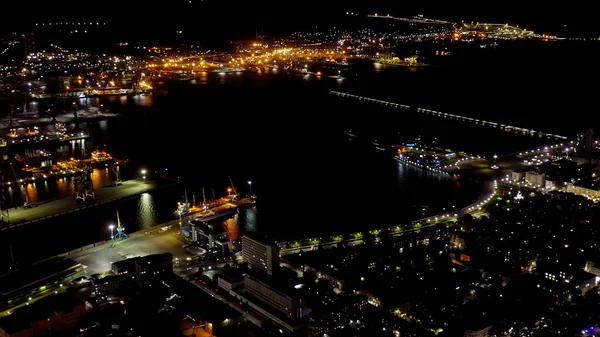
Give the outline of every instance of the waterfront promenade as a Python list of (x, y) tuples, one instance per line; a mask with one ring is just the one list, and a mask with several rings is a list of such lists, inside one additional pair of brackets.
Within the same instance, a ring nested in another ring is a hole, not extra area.
[(95, 201), (86, 204), (78, 203), (74, 195), (69, 197), (40, 203), (31, 208), (25, 208), (21, 207), (8, 210), (8, 218), (9, 222), (1, 225), (0, 230), (4, 230), (29, 224), (39, 221), (71, 213), (105, 204), (119, 200), (122, 200), (162, 188), (172, 186), (179, 183), (175, 181), (162, 181), (148, 180), (140, 178), (125, 181), (119, 186), (113, 186), (105, 187), (95, 190)]

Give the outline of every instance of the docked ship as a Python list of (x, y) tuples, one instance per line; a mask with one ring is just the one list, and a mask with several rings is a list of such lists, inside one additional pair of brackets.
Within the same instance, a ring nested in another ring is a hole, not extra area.
[(102, 163), (106, 161), (112, 160), (112, 156), (109, 154), (104, 150), (101, 150), (97, 149), (91, 153), (91, 159), (92, 163)]
[(184, 201), (182, 202), (178, 202), (175, 214), (179, 218), (192, 215), (195, 221), (207, 222), (229, 216), (237, 212), (238, 207), (237, 202), (237, 195), (230, 195), (226, 197), (208, 202), (206, 201), (203, 188), (203, 204), (199, 207), (190, 204), (187, 199), (187, 191), (185, 192)]
[(207, 222), (215, 220), (226, 217), (232, 215), (237, 212), (237, 205), (230, 204), (228, 209), (221, 209), (217, 211), (210, 209), (203, 211), (194, 215), (194, 220), (203, 222)]
[(67, 127), (61, 122), (55, 124), (55, 127), (53, 131), (49, 131), (42, 134), (37, 126), (27, 128), (25, 132), (20, 132), (14, 128), (9, 130), (4, 141), (2, 146), (25, 144), (34, 144), (53, 141), (66, 141), (80, 139), (84, 139), (90, 137), (87, 133), (83, 132), (71, 133), (72, 134), (67, 133)]

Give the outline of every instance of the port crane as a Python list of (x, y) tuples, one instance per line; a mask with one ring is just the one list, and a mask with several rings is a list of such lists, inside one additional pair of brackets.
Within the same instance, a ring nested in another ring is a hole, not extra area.
[[(25, 208), (30, 208), (34, 206), (30, 202), (27, 190), (27, 186), (25, 184), (24, 189), (24, 191), (25, 201), (22, 207)], [(13, 163), (10, 163), (10, 168), (11, 166), (12, 173), (16, 182), (19, 183), (20, 181), (18, 177), (14, 168)], [(19, 192), (21, 188), (21, 184), (19, 184)]]
[(86, 202), (95, 200), (95, 194), (92, 179), (92, 168), (89, 163), (84, 170), (84, 174), (81, 175), (75, 178), (74, 183), (75, 183), (76, 197), (77, 202), (81, 202), (86, 203)]
[(233, 192), (234, 193), (233, 198), (234, 201), (237, 201), (237, 196), (238, 198), (239, 194), (235, 186), (234, 186), (233, 182), (231, 178), (231, 176), (228, 176)]
[(3, 176), (0, 171), (1, 186), (2, 190), (0, 192), (1, 193), (0, 198), (0, 225), (10, 224), (9, 206), (8, 203), (6, 196), (6, 192), (4, 180), (4, 176)]
[(116, 212), (117, 218), (117, 233), (118, 234), (114, 235), (113, 239), (127, 239), (128, 237), (126, 233), (123, 231), (125, 230), (121, 223), (118, 209)]
[(111, 169), (115, 175), (114, 186), (118, 186), (122, 185), (123, 182), (122, 182), (120, 174), (120, 169), (119, 167), (115, 165), (114, 159), (110, 159), (109, 161), (109, 165)]

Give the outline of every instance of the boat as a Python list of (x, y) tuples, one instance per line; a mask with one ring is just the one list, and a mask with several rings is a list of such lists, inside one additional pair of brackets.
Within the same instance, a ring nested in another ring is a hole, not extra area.
[(184, 216), (190, 215), (192, 212), (192, 208), (191, 208), (187, 198), (187, 190), (184, 190), (184, 201), (182, 202), (178, 202), (177, 204), (177, 208), (175, 212), (175, 216), (180, 217), (180, 218)]
[[(238, 207), (237, 202), (237, 195), (232, 195), (209, 202), (206, 199), (203, 187), (202, 191), (203, 197), (203, 201), (200, 207), (196, 207), (194, 200), (194, 205), (190, 205), (187, 198), (187, 191), (185, 191), (183, 202), (178, 202), (175, 212), (175, 216), (180, 218), (186, 216), (193, 215), (195, 220), (204, 222), (218, 219), (232, 214), (236, 212)], [(213, 200), (214, 198), (214, 190), (213, 192)]]
[(39, 129), (36, 125), (32, 128), (27, 128), (27, 131), (23, 133), (19, 133), (18, 134), (17, 129), (14, 128), (10, 129), (9, 133), (6, 134), (7, 137), (12, 139), (23, 138), (37, 137), (40, 133)]
[(91, 155), (91, 159), (93, 163), (99, 163), (107, 161), (112, 159), (112, 156), (105, 151), (106, 150), (102, 150), (96, 149), (98, 150), (93, 151)]

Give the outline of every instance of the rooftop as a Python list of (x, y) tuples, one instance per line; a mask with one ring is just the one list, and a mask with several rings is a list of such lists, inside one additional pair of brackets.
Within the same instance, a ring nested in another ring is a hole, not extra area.
[(209, 322), (214, 323), (222, 322), (227, 319), (231, 319), (241, 314), (222, 302), (209, 295), (191, 283), (172, 273), (163, 273), (160, 277), (164, 284), (170, 288), (172, 292), (177, 294), (186, 300), (184, 302), (186, 311), (188, 311), (190, 316), (195, 316)]
[(14, 311), (14, 313), (0, 319), (0, 327), (8, 333), (10, 329), (14, 333), (26, 329), (33, 322), (44, 320), (52, 316), (56, 313), (69, 313), (75, 308), (80, 305), (84, 305), (84, 302), (79, 299), (72, 293), (61, 293), (59, 294), (50, 296), (27, 306), (22, 307)]
[(289, 277), (281, 267), (272, 275), (270, 275), (261, 270), (253, 269), (246, 271), (245, 275), (266, 285), (272, 289), (284, 295), (294, 298), (298, 298), (300, 295), (300, 290), (294, 287), (301, 282), (297, 278), (293, 279)]
[(163, 254), (154, 254), (141, 257), (136, 257), (112, 263), (116, 268), (123, 269), (134, 270), (137, 262), (146, 263), (150, 264), (154, 262), (161, 261), (168, 258), (172, 259), (173, 257), (171, 253), (165, 253)]
[(261, 235), (257, 233), (248, 233), (248, 232), (243, 234), (243, 236), (259, 242), (265, 245), (276, 245), (276, 241), (275, 241), (271, 238), (265, 235)]
[(33, 287), (54, 277), (60, 277), (71, 271), (83, 266), (72, 259), (55, 257), (32, 265), (17, 271), (0, 277), (0, 296), (7, 296), (17, 291), (26, 289), (29, 287)]
[(7, 334), (15, 334), (24, 330), (31, 327), (30, 322), (26, 318), (21, 316), (10, 315), (0, 318), (0, 329), (4, 331)]
[(92, 281), (95, 286), (96, 286), (113, 282), (130, 280), (133, 276), (125, 274), (119, 274), (121, 275), (117, 275), (107, 276), (103, 278), (96, 280)]
[(235, 283), (242, 282), (244, 279), (244, 274), (237, 270), (230, 270), (222, 273), (217, 276), (221, 278), (230, 283)]

